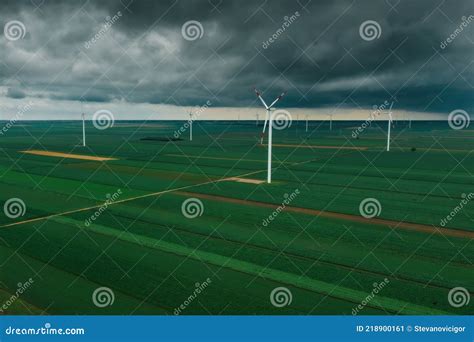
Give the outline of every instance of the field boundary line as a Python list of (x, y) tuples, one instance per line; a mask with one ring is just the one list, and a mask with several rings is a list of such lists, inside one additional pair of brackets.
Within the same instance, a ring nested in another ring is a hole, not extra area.
[[(264, 266), (246, 261), (235, 259), (230, 261), (224, 256), (211, 252), (191, 248), (174, 243), (157, 239), (139, 234), (127, 232), (121, 232), (116, 229), (96, 224), (85, 228), (93, 233), (109, 236), (113, 236), (122, 241), (135, 244), (139, 241), (141, 246), (199, 261), (251, 275), (255, 275), (264, 279), (294, 286), (298, 288), (334, 298), (347, 302), (358, 303), (368, 295), (362, 291), (340, 286), (335, 289), (333, 284), (327, 282), (306, 277), (301, 277), (292, 273), (275, 269), (271, 269)], [(401, 304), (405, 304), (403, 307), (406, 314), (447, 314), (447, 312), (431, 308), (416, 304), (409, 303), (388, 297), (378, 297), (377, 301), (373, 302), (367, 305), (373, 308), (397, 312)], [(74, 225), (76, 220), (72, 218), (60, 218), (58, 222)]]
[[(117, 200), (109, 204), (110, 205), (125, 203), (139, 199), (158, 196), (164, 194), (187, 189), (194, 187), (205, 185), (212, 184), (224, 181), (228, 181), (229, 178), (233, 177), (237, 177), (239, 178), (257, 174), (260, 173), (267, 172), (267, 169), (263, 169), (245, 173), (240, 175), (232, 176), (228, 176), (226, 175), (222, 178), (196, 184), (192, 184), (180, 187), (169, 189), (164, 190), (143, 195), (137, 196), (132, 197), (121, 200)], [(87, 207), (76, 209), (71, 210), (59, 213), (43, 216), (21, 221), (5, 224), (0, 226), (0, 228), (7, 228), (29, 223), (45, 220), (56, 217), (100, 208), (103, 204), (103, 202), (99, 203), (99, 204)], [(314, 158), (308, 160), (292, 163), (293, 166), (312, 162), (321, 158)], [(353, 153), (354, 152), (349, 152), (345, 154)]]
[[(137, 196), (132, 197), (121, 200), (116, 200), (108, 205), (112, 205), (124, 203), (144, 198), (158, 196), (164, 194), (182, 190), (187, 189), (193, 187), (211, 184), (223, 181), (227, 181), (229, 177), (221, 178), (201, 183), (188, 185), (171, 189), (164, 190), (156, 192), (143, 195)], [(45, 220), (56, 217), (100, 208), (103, 204), (103, 202), (99, 203), (99, 204), (88, 207), (86, 207), (49, 215), (25, 220), (2, 225), (1, 224), (0, 228), (6, 228), (20, 225), (28, 223), (40, 221)], [(257, 170), (234, 177), (243, 177), (257, 173), (266, 172), (266, 170)]]
[[(455, 228), (443, 228), (416, 223), (390, 220), (377, 218), (368, 219), (361, 216), (330, 211), (290, 206), (286, 206), (285, 211), (316, 216), (326, 217), (350, 221), (354, 222), (365, 223), (369, 225), (395, 226), (406, 230), (425, 233), (430, 233), (441, 234), (461, 238), (474, 238), (474, 232)], [(249, 200), (235, 198), (222, 196), (190, 192), (178, 191), (174, 194), (184, 196), (191, 196), (216, 201), (224, 201), (230, 203), (252, 206), (264, 207), (274, 209), (275, 209), (280, 205), (271, 203)]]

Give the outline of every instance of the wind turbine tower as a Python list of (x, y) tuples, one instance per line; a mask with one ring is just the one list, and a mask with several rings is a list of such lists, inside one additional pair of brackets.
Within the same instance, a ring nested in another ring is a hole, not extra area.
[(255, 89), (255, 93), (262, 103), (266, 110), (266, 116), (263, 130), (261, 139), (261, 143), (263, 143), (263, 137), (267, 123), (268, 121), (268, 153), (267, 176), (267, 183), (271, 183), (271, 174), (272, 152), (272, 130), (273, 122), (272, 111), (274, 110), (273, 106), (286, 94), (284, 93), (281, 94), (268, 106), (263, 99), (257, 89)]
[(189, 116), (190, 118), (189, 122), (190, 126), (190, 134), (189, 138), (191, 142), (192, 141), (193, 135), (192, 131), (193, 121), (192, 116), (192, 112), (189, 112)]
[(388, 116), (389, 116), (388, 125), (387, 143), (387, 153), (390, 149), (390, 138), (391, 134), (392, 116), (392, 112), (393, 100), (392, 102), (389, 109)]
[(85, 127), (85, 115), (86, 114), (82, 113), (82, 126), (83, 130), (82, 128), (83, 137), (82, 141), (83, 143), (83, 147), (87, 146), (86, 145)]

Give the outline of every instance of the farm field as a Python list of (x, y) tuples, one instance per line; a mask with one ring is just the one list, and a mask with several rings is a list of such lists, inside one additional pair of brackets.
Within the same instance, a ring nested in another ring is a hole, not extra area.
[[(362, 122), (334, 122), (332, 131), (326, 122), (311, 122), (307, 133), (304, 122), (295, 122), (285, 130), (273, 130), (273, 182), (266, 184), (267, 149), (259, 143), (262, 126), (250, 121), (194, 122), (193, 141), (188, 141), (188, 131), (175, 138), (183, 122), (115, 122), (113, 127), (100, 131), (87, 122), (87, 147), (82, 147), (81, 122), (23, 122), (12, 127), (0, 140), (0, 202), (3, 207), (11, 199), (21, 199), (25, 210), (17, 218), (0, 211), (0, 303), (7, 302), (29, 278), (33, 283), (2, 314), (147, 314), (172, 315), (177, 313), (185, 315), (275, 314), (306, 315), (397, 314), (418, 315), (473, 314), (472, 304), (456, 308), (448, 300), (450, 290), (461, 286), (474, 295), (474, 205), (469, 202), (474, 191), (474, 130), (452, 130), (446, 122), (413, 122), (410, 129), (407, 122), (397, 122), (393, 129), (391, 151), (386, 153), (385, 122), (376, 123), (354, 138), (353, 133)], [(102, 307), (92, 300), (94, 291), (102, 287), (112, 289), (113, 304)], [(379, 204), (376, 215), (368, 219), (362, 215), (360, 205), (365, 199)], [(272, 290), (285, 287), (286, 306), (275, 305)], [(194, 207), (186, 207), (187, 200), (193, 200)]]

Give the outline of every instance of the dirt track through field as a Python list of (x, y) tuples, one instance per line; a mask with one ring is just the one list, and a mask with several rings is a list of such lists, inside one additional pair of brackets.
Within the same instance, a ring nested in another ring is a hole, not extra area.
[(42, 156), (44, 156), (55, 157), (73, 159), (87, 160), (94, 161), (100, 161), (117, 160), (117, 158), (100, 157), (94, 156), (85, 155), (73, 154), (58, 152), (49, 151), (35, 150), (25, 150), (19, 152), (23, 153)]
[[(474, 232), (463, 230), (446, 228), (407, 222), (375, 218), (369, 219), (360, 216), (320, 210), (297, 207), (286, 206), (284, 210), (291, 212), (317, 216), (333, 218), (363, 223), (370, 225), (376, 225), (387, 226), (396, 229), (402, 229), (440, 235), (462, 238), (474, 239)], [(250, 206), (255, 206), (276, 209), (278, 205), (269, 203), (249, 200), (245, 200), (227, 197), (182, 191), (176, 191), (174, 194), (185, 196), (195, 197), (210, 200)]]
[[(273, 147), (280, 147), (301, 148), (322, 149), (327, 149), (348, 150), (367, 150), (367, 147), (344, 146), (339, 146), (321, 145), (317, 145), (287, 144), (272, 144)], [(263, 146), (267, 146), (265, 143)]]

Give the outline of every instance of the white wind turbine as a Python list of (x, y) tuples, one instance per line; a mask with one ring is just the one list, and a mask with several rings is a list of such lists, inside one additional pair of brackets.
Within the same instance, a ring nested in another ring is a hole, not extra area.
[(306, 117), (306, 132), (308, 132), (308, 115), (304, 116)]
[(267, 183), (271, 183), (271, 178), (272, 146), (272, 128), (273, 124), (272, 117), (272, 111), (274, 110), (273, 106), (285, 95), (285, 91), (281, 94), (268, 106), (263, 99), (261, 95), (257, 89), (255, 89), (255, 93), (262, 103), (266, 110), (266, 116), (263, 129), (261, 140), (261, 144), (263, 144), (263, 139), (266, 127), (268, 121), (268, 153), (267, 176)]
[(82, 113), (82, 125), (83, 131), (82, 129), (83, 137), (82, 142), (84, 147), (86, 146), (86, 142), (85, 127), (85, 115), (86, 114)]
[(333, 114), (330, 114), (328, 115), (330, 119), (330, 131), (332, 131), (332, 122)]
[(390, 149), (390, 142), (391, 130), (392, 120), (393, 122), (392, 116), (392, 112), (393, 100), (392, 102), (389, 109), (388, 114), (389, 118), (388, 122), (388, 126), (387, 143), (387, 149), (385, 150), (389, 151)]
[(191, 142), (192, 140), (192, 126), (193, 124), (192, 113), (190, 110), (189, 115), (190, 119), (189, 121), (190, 127), (190, 131), (189, 131), (190, 133), (189, 138)]
[(259, 113), (256, 113), (256, 126), (258, 126), (259, 120)]

